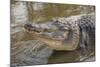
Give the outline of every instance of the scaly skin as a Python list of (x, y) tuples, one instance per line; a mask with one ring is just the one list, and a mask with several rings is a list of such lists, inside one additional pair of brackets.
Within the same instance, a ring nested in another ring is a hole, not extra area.
[[(53, 19), (53, 20), (46, 23), (38, 24), (34, 23), (36, 24), (28, 24), (28, 23), (24, 25), (25, 30), (31, 34), (33, 34), (34, 37), (39, 40), (45, 43), (51, 48), (57, 50), (63, 50), (72, 51), (76, 49), (77, 49), (78, 45), (82, 44), (82, 47), (85, 46), (83, 42), (85, 42), (87, 39), (87, 36), (89, 41), (90, 41), (92, 35), (95, 36), (94, 27), (95, 29), (95, 21), (94, 14), (89, 14), (91, 15), (80, 15), (74, 16), (67, 18), (63, 18), (65, 17), (61, 18)], [(95, 38), (93, 36), (92, 40), (93, 38), (93, 42)], [(93, 33), (91, 36), (88, 34)], [(86, 32), (88, 31), (93, 31), (91, 32)], [(86, 28), (90, 28), (89, 30)], [(88, 42), (87, 45), (89, 44)], [(86, 40), (84, 40), (85, 38)]]

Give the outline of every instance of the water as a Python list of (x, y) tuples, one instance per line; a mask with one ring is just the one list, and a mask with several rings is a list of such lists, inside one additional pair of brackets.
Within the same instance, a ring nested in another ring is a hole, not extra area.
[[(25, 23), (32, 22), (30, 23), (38, 22), (42, 22), (51, 20), (52, 18), (61, 17), (66, 17), (74, 15), (79, 15), (77, 14), (86, 13), (81, 11), (84, 11), (80, 9), (80, 6), (76, 5), (66, 5), (68, 6), (62, 5), (61, 6), (59, 5), (42, 3), (42, 4), (40, 3), (36, 3), (32, 5), (34, 10), (29, 15), (29, 12), (27, 8), (26, 2), (17, 2), (11, 5), (11, 63), (13, 66), (20, 65), (18, 66), (29, 65), (45, 64), (50, 63), (48, 64), (54, 63), (58, 63), (73, 62), (80, 61), (80, 52), (78, 50), (70, 52), (66, 51), (55, 51), (46, 46), (43, 45), (45, 44), (39, 41), (34, 39), (34, 37), (32, 37), (32, 35), (24, 31), (23, 26)], [(94, 58), (93, 56), (92, 60)], [(81, 7), (83, 7), (82, 5)], [(90, 58), (89, 60), (91, 60)], [(55, 9), (56, 8), (58, 9)]]

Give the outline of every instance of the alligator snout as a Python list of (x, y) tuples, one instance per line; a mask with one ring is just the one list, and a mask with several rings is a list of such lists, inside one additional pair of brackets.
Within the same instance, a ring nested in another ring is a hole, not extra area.
[(33, 26), (30, 24), (26, 24), (25, 23), (24, 28), (30, 31), (33, 30)]
[(24, 25), (24, 28), (27, 30), (33, 32), (31, 31), (36, 32), (40, 33), (41, 32), (39, 28), (36, 27), (29, 23), (28, 23)]
[(29, 31), (32, 32), (37, 32), (38, 33), (45, 32), (49, 33), (57, 31), (57, 27), (52, 25), (50, 27), (50, 24), (34, 24), (36, 23), (32, 24), (28, 23), (24, 25), (24, 28)]

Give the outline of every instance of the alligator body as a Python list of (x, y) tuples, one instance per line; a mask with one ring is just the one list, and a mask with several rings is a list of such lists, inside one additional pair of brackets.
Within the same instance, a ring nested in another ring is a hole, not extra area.
[(95, 15), (93, 14), (89, 14), (87, 15), (79, 15), (66, 18), (67, 17), (60, 18), (56, 18), (55, 20), (55, 18), (48, 22), (44, 23), (38, 23), (30, 24), (28, 23), (24, 25), (25, 30), (29, 32), (31, 33), (29, 34), (33, 34), (33, 36), (37, 39), (38, 39), (43, 42), (51, 48), (55, 50), (67, 51), (71, 51), (75, 50), (79, 48), (81, 48), (85, 51), (94, 51), (95, 41)]

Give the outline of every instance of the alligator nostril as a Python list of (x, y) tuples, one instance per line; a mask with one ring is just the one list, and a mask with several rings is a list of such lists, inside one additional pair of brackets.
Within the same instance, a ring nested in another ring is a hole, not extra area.
[(30, 31), (31, 31), (35, 28), (30, 24), (26, 24), (25, 23), (24, 28)]
[(24, 27), (27, 28), (29, 27), (32, 28), (32, 25), (30, 24), (25, 24)]

